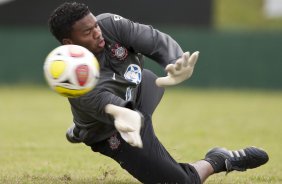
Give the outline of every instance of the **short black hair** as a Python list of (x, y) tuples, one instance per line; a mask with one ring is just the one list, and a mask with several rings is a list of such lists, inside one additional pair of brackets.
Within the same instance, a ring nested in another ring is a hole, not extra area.
[(71, 36), (72, 27), (75, 22), (81, 19), (90, 13), (88, 6), (82, 3), (72, 2), (65, 2), (59, 6), (53, 11), (48, 20), (48, 24), (50, 31), (57, 40), (61, 43), (62, 43), (63, 39), (66, 38), (70, 38)]

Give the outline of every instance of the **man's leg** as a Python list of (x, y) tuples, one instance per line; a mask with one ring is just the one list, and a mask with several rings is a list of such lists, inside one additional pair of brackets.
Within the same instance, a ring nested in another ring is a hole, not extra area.
[(209, 151), (206, 155), (204, 160), (201, 160), (195, 163), (191, 164), (197, 171), (201, 180), (201, 182), (204, 182), (208, 177), (214, 173), (225, 172), (230, 172), (235, 170), (238, 171), (245, 171), (248, 169), (252, 169), (260, 166), (266, 163), (269, 159), (268, 155), (264, 150), (254, 147), (246, 147), (248, 148), (233, 151), (225, 149), (226, 148), (214, 148)]
[(245, 171), (248, 169), (252, 169), (260, 166), (268, 162), (269, 158), (267, 153), (263, 150), (259, 148), (253, 147), (248, 147), (244, 149), (237, 150), (231, 151), (233, 150), (228, 150), (224, 148), (218, 148), (218, 147), (210, 150), (206, 155), (204, 160), (208, 162), (212, 165), (213, 168), (215, 173), (223, 172), (227, 172), (227, 173), (235, 170), (238, 171)]
[(142, 130), (141, 135), (143, 143), (143, 148), (141, 149), (131, 146), (122, 139), (118, 133), (107, 140), (101, 142), (93, 145), (92, 148), (93, 151), (98, 152), (112, 158), (121, 165), (121, 167), (128, 171), (130, 174), (143, 183), (175, 183), (200, 184), (201, 181), (197, 172), (194, 167), (189, 164), (181, 164), (176, 162), (167, 151), (159, 141), (155, 135), (152, 125), (151, 119), (151, 115), (144, 115), (145, 121), (144, 126)]
[[(150, 71), (146, 70), (144, 70), (143, 75), (143, 82), (140, 89), (139, 88), (138, 99), (138, 108), (139, 108), (141, 112), (146, 113), (152, 115), (152, 114), (160, 101), (163, 95), (164, 89), (156, 86), (155, 81), (157, 77), (157, 76)], [(201, 182), (203, 182), (212, 174), (217, 172), (218, 168), (214, 168), (214, 165), (211, 163), (212, 159), (207, 159), (208, 157), (206, 156), (205, 160), (201, 160), (189, 165), (189, 164), (179, 164), (187, 171), (191, 170), (191, 166), (193, 166), (200, 178)], [(268, 158), (268, 156), (266, 161), (265, 162), (265, 157), (261, 158), (259, 157), (255, 159), (256, 160), (259, 160), (260, 163), (257, 163), (256, 167), (257, 167), (267, 162)], [(247, 165), (253, 164), (254, 160), (254, 159), (249, 159), (257, 156), (254, 155), (249, 153), (249, 157)], [(219, 162), (223, 163), (224, 166), (226, 159), (230, 159), (225, 156)], [(225, 166), (222, 170), (223, 171), (228, 171)]]
[(264, 150), (254, 147), (246, 147), (248, 148), (233, 151), (225, 149), (226, 148), (214, 148), (209, 151), (206, 155), (204, 160), (201, 160), (195, 163), (191, 164), (197, 171), (200, 177), (202, 182), (204, 182), (208, 177), (214, 173), (225, 172), (230, 172), (235, 170), (238, 171), (245, 171), (248, 169), (252, 169), (260, 166), (266, 163), (269, 159), (268, 155)]
[(194, 167), (198, 174), (202, 183), (211, 175), (214, 174), (214, 170), (211, 164), (208, 162), (204, 160), (201, 160), (191, 164)]
[(147, 114), (152, 115), (157, 106), (161, 100), (162, 97), (164, 93), (164, 88), (163, 88), (156, 86), (155, 81), (157, 78), (157, 77), (152, 71), (145, 69), (144, 69), (142, 73), (142, 81), (139, 87), (138, 88), (137, 98), (137, 102), (136, 102), (138, 110), (144, 114)]

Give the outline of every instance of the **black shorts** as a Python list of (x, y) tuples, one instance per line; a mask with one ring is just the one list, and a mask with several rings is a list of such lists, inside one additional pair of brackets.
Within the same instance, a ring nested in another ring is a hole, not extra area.
[(137, 109), (144, 114), (144, 126), (141, 131), (141, 136), (143, 143), (143, 147), (142, 149), (131, 146), (123, 140), (118, 132), (114, 134), (108, 139), (92, 145), (91, 147), (94, 152), (98, 152), (111, 158), (118, 162), (121, 166), (142, 183), (175, 183), (200, 184), (201, 182), (198, 174), (194, 167), (186, 163), (179, 163), (174, 160), (155, 135), (152, 123), (152, 114), (160, 101), (164, 92), (163, 88), (160, 88), (155, 85), (155, 81), (156, 77), (153, 73), (146, 70), (143, 74), (142, 84), (138, 94)]

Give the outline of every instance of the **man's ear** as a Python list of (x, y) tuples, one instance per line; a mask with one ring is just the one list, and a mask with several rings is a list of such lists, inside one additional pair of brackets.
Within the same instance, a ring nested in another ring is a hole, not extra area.
[(62, 41), (63, 45), (73, 44), (72, 40), (68, 38), (64, 38)]

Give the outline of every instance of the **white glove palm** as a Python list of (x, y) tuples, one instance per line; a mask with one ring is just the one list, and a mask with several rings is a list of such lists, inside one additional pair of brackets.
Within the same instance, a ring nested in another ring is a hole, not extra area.
[(116, 128), (119, 132), (122, 138), (128, 143), (132, 146), (142, 148), (143, 144), (141, 139), (140, 132), (142, 124), (142, 120), (141, 116), (138, 112), (122, 107), (111, 104), (107, 104), (105, 108), (106, 113), (110, 114), (115, 118), (114, 123)]
[(190, 78), (192, 74), (200, 52), (196, 51), (190, 57), (190, 53), (189, 52), (185, 52), (182, 56), (182, 57), (178, 59), (175, 63), (176, 64), (168, 64), (165, 69), (167, 73), (167, 76), (165, 77), (160, 77), (156, 79), (156, 85), (162, 87), (169, 86), (178, 84)]

